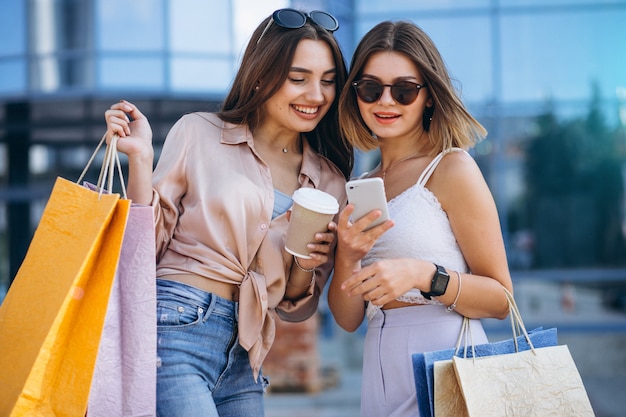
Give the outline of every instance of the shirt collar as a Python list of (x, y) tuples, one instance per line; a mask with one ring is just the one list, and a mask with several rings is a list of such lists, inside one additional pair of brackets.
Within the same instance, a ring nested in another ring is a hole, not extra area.
[(305, 181), (305, 178), (308, 178), (312, 184), (314, 188), (319, 188), (321, 176), (321, 156), (313, 149), (305, 138), (303, 138), (303, 159), (300, 172), (300, 183), (304, 185)]
[(253, 143), (253, 138), (251, 133), (247, 126), (234, 124), (228, 122), (222, 121), (221, 138), (221, 143), (234, 145), (244, 143), (248, 143), (251, 147)]
[[(303, 158), (300, 173), (299, 181), (301, 185), (305, 185), (310, 181), (314, 188), (319, 188), (321, 176), (321, 156), (313, 149), (305, 138), (303, 138)], [(226, 122), (223, 122), (221, 138), (221, 143), (235, 145), (245, 143), (252, 148), (254, 141), (252, 134), (246, 126), (238, 125)]]

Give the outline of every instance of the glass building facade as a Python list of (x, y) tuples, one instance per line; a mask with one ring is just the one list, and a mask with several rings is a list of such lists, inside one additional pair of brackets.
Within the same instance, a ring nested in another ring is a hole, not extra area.
[(238, 53), (235, 49), (234, 18), (233, 2), (225, 1), (221, 2), (200, 0), (170, 1), (141, 0), (130, 3), (118, 0), (7, 0), (0, 5), (0, 24), (3, 32), (0, 42), (0, 92), (1, 96), (40, 94), (94, 93), (117, 91), (126, 93), (130, 91), (191, 93), (199, 95), (214, 94), (217, 98), (225, 92), (235, 67)]
[[(136, 101), (154, 123), (156, 150), (173, 122), (184, 112), (217, 108), (236, 71), (242, 50), (253, 28), (276, 7), (291, 6), (304, 9), (326, 9), (338, 17), (342, 28), (336, 33), (348, 61), (359, 38), (380, 20), (412, 20), (425, 29), (439, 47), (465, 103), (489, 131), (489, 137), (473, 151), (487, 179), (499, 208), (513, 268), (529, 268), (535, 265), (517, 245), (526, 230), (511, 218), (519, 201), (527, 197), (527, 143), (538, 131), (537, 118), (549, 112), (562, 121), (586, 116), (593, 102), (602, 114), (608, 130), (618, 131), (626, 122), (626, 0), (472, 0), (464, 1), (386, 0), (338, 0), (258, 2), (254, 0), (133, 0), (3, 0), (0, 4), (0, 292), (8, 286), (23, 257), (56, 175), (76, 178), (104, 129), (103, 111), (114, 101), (123, 97)], [(614, 226), (624, 235), (623, 174), (620, 219)], [(358, 172), (368, 168), (370, 157), (359, 154)]]

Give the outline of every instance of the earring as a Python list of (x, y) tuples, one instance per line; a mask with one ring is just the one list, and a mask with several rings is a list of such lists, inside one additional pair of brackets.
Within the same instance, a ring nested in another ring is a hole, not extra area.
[(427, 107), (424, 109), (423, 118), (422, 123), (423, 121), (423, 127), (425, 131), (429, 131), (429, 130), (432, 120), (434, 112), (434, 106), (430, 106), (432, 107)]
[(254, 90), (257, 91), (259, 90), (259, 86), (257, 86), (259, 85), (255, 86)]

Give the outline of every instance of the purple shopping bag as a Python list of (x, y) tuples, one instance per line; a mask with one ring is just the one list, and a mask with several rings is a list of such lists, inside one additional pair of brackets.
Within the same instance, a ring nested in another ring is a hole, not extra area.
[(90, 391), (87, 416), (92, 417), (122, 416), (127, 417), (156, 416), (156, 319), (155, 234), (152, 208), (148, 206), (132, 205), (130, 211), (122, 245), (120, 259), (109, 302)]

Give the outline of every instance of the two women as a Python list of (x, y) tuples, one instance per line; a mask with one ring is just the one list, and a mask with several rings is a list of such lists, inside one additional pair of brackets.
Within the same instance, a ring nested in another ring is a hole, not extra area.
[[(453, 347), (464, 315), (470, 318), (474, 343), (487, 341), (479, 318), (507, 316), (509, 308), (501, 286), (512, 289), (495, 203), (477, 166), (466, 150), (487, 133), (467, 111), (455, 93), (441, 56), (428, 36), (410, 22), (383, 22), (366, 34), (356, 50), (347, 81), (341, 54), (331, 33), (337, 26), (335, 18), (322, 12), (303, 13), (284, 8), (263, 22), (255, 31), (222, 111), (216, 114), (197, 113), (185, 116), (170, 131), (154, 174), (150, 129), (146, 119), (130, 102), (116, 103), (106, 114), (109, 131), (121, 137), (117, 148), (129, 155), (129, 194), (134, 201), (154, 206), (158, 241), (158, 306), (159, 340), (158, 415), (236, 415), (263, 415), (260, 367), (273, 339), (273, 322), (267, 310), (275, 308), (285, 320), (302, 320), (314, 313), (321, 290), (334, 264), (335, 271), (329, 292), (329, 305), (338, 324), (353, 332), (367, 315), (369, 324), (364, 350), (362, 412), (364, 416), (418, 416), (411, 361), (412, 353)], [(351, 145), (364, 150), (381, 149), (381, 165), (365, 175), (383, 178), (392, 220), (365, 231), (381, 213), (373, 212), (360, 219), (350, 219), (354, 206), (348, 205), (329, 228), (312, 242), (313, 259), (297, 261), (283, 250), (290, 196), (300, 186), (316, 187), (334, 195), (345, 205), (344, 184), (352, 168)], [(340, 108), (341, 133), (338, 127), (336, 99), (341, 91)]]

